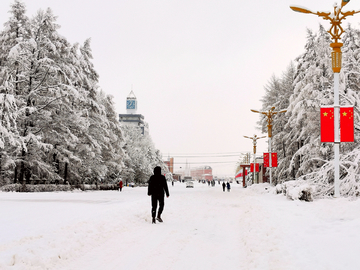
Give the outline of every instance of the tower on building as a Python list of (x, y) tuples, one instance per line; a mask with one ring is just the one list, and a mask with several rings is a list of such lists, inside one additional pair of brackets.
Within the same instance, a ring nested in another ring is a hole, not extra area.
[(126, 106), (127, 114), (136, 114), (137, 108), (137, 100), (135, 95), (132, 90), (131, 91), (126, 100)]
[(142, 134), (148, 133), (148, 125), (144, 120), (144, 116), (140, 114), (137, 114), (137, 99), (132, 89), (131, 91), (127, 98), (126, 99), (126, 114), (119, 114), (119, 121), (124, 125), (140, 127)]

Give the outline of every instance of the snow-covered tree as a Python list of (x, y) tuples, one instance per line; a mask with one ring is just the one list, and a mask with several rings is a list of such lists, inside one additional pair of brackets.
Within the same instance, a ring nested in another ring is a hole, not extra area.
[(162, 166), (162, 172), (167, 174), (168, 170), (161, 158), (160, 151), (156, 150), (150, 136), (147, 134), (142, 134), (141, 130), (137, 127), (133, 126), (122, 126), (125, 142), (124, 149), (126, 156), (124, 161), (126, 166), (122, 172), (121, 177), (127, 182), (144, 183), (148, 181), (153, 172), (154, 167), (158, 166)]
[(84, 180), (103, 179), (110, 174), (119, 173), (122, 166), (122, 139), (120, 125), (117, 121), (111, 98), (99, 93), (98, 76), (91, 61), (90, 40), (86, 40), (83, 46), (72, 45), (57, 32), (60, 26), (56, 24), (56, 19), (50, 8), (45, 11), (39, 10), (33, 19), (29, 20), (25, 15), (25, 5), (17, 0), (11, 6), (11, 16), (0, 36), (0, 104), (3, 108), (0, 128), (3, 136), (0, 142), (0, 168), (2, 176), (6, 167), (6, 174), (11, 175), (9, 168), (13, 169), (12, 175), (15, 182), (29, 182), (33, 180), (83, 182)]

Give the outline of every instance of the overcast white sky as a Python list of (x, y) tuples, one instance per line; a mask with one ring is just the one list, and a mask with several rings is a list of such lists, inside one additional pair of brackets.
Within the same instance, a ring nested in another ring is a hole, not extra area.
[[(186, 159), (178, 156), (208, 154), (211, 158), (187, 158), (188, 163), (212, 166), (214, 175), (234, 175), (234, 169), (238, 156), (222, 157), (228, 153), (252, 151), (252, 142), (242, 136), (263, 135), (255, 128), (260, 115), (251, 112), (250, 109), (261, 109), (261, 104), (259, 100), (264, 94), (264, 87), (272, 75), (281, 76), (290, 62), (303, 52), (306, 39), (306, 27), (317, 31), (320, 21), (328, 29), (329, 23), (313, 15), (294, 13), (288, 5), (297, 5), (304, 6), (314, 11), (331, 11), (335, 0), (265, 0), (251, 1), (229, 0), (115, 0), (90, 1), (80, 0), (26, 0), (27, 15), (32, 18), (39, 9), (51, 8), (54, 14), (58, 16), (59, 32), (72, 43), (82, 43), (88, 38), (92, 38), (93, 61), (100, 76), (100, 86), (108, 94), (114, 96), (118, 113), (126, 113), (126, 98), (132, 88), (138, 100), (138, 113), (143, 114), (150, 127), (150, 134), (157, 148), (162, 152), (164, 157), (175, 156), (175, 168), (185, 167)], [(4, 23), (8, 20), (11, 0), (1, 0), (0, 5), (0, 24)], [(360, 10), (360, 2), (352, 0), (343, 10)], [(267, 139), (261, 139), (258, 144), (258, 155), (267, 150)], [(358, 26), (360, 17), (355, 15), (345, 21)]]

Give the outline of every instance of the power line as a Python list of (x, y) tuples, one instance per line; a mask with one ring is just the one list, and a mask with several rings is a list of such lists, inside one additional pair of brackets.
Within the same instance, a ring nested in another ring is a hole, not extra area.
[(173, 155), (206, 155), (223, 154), (238, 154), (244, 152), (250, 152), (248, 151), (238, 151), (234, 152), (221, 152), (205, 153), (171, 153), (167, 153), (168, 155), (172, 154)]
[(210, 156), (176, 156), (172, 155), (171, 157), (176, 158), (220, 158), (233, 157), (237, 157), (240, 155), (226, 155)]
[(234, 161), (220, 162), (214, 161), (206, 162), (208, 161), (203, 161), (201, 162), (176, 162), (176, 165), (183, 165), (200, 164), (231, 164), (236, 163), (239, 161)]
[(177, 158), (213, 158), (232, 157), (237, 157), (245, 154), (251, 152), (249, 151), (245, 152), (237, 152), (219, 153), (198, 153), (184, 154), (186, 153), (178, 154), (173, 154), (175, 153), (170, 154), (170, 153), (166, 156), (170, 157)]

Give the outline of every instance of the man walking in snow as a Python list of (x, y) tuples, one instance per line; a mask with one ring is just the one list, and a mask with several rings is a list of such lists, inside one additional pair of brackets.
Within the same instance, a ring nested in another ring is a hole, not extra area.
[[(160, 221), (158, 222), (163, 222), (162, 218), (161, 220), (161, 215), (163, 211), (164, 205), (164, 198), (165, 192), (167, 197), (169, 197), (169, 192), (165, 176), (164, 177), (161, 173), (161, 167), (158, 166), (154, 168), (154, 175), (151, 176), (148, 182), (148, 195), (151, 196), (152, 212), (151, 210), (152, 216), (152, 223), (156, 223), (156, 220)], [(157, 204), (159, 201), (159, 207), (158, 212), (156, 218)]]

